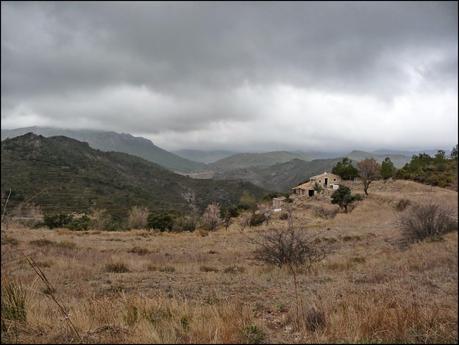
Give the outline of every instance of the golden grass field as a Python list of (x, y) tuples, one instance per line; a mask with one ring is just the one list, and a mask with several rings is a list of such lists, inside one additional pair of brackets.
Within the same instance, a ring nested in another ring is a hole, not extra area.
[[(379, 182), (370, 185), (368, 198), (357, 203), (350, 214), (339, 213), (332, 219), (318, 217), (308, 205), (314, 204), (329, 207), (324, 200), (295, 201), (294, 226), (318, 238), (317, 243), (329, 252), (325, 259), (310, 270), (300, 270), (298, 277), (303, 312), (319, 311), (324, 317), (323, 327), (314, 330), (296, 327), (294, 287), (289, 270), (269, 266), (255, 260), (252, 254), (256, 246), (248, 240), (273, 227), (287, 227), (287, 222), (276, 215), (270, 224), (241, 230), (236, 220), (226, 232), (223, 227), (210, 234), (200, 230), (190, 233), (162, 233), (139, 230), (117, 232), (29, 229), (11, 225), (2, 236), (2, 283), (15, 282), (23, 285), (27, 296), (25, 321), (2, 323), (2, 341), (22, 343), (66, 343), (82, 341), (88, 343), (323, 343), (331, 342), (366, 343), (458, 343), (458, 232), (448, 233), (441, 241), (426, 241), (404, 248), (399, 246), (400, 232), (396, 223), (400, 213), (394, 206), (402, 198), (415, 202), (436, 201), (457, 210), (457, 192), (407, 181)], [(54, 296), (69, 312), (69, 316), (80, 336), (80, 341), (66, 323), (42, 282), (24, 258), (25, 254), (30, 255), (38, 264), (55, 289)], [(123, 273), (110, 272), (120, 267), (128, 269)], [(352, 191), (361, 192), (361, 186), (355, 184)]]

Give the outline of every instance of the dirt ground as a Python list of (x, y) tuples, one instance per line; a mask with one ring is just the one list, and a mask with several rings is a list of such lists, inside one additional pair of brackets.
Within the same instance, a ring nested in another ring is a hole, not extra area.
[[(304, 199), (295, 201), (293, 214), (295, 227), (307, 233), (328, 255), (309, 270), (300, 269), (298, 275), (301, 303), (300, 310), (310, 327), (298, 328), (295, 322), (296, 305), (292, 276), (287, 269), (280, 269), (255, 260), (253, 252), (257, 245), (250, 241), (271, 228), (287, 228), (287, 221), (279, 219), (280, 213), (275, 214), (270, 224), (242, 230), (236, 219), (226, 232), (223, 227), (214, 232), (164, 233), (141, 230), (119, 232), (30, 229), (12, 225), (2, 235), (2, 283), (17, 282), (27, 293), (26, 320), (2, 324), (2, 341), (43, 343), (54, 342), (129, 343), (133, 342), (154, 343), (245, 343), (386, 342), (423, 343), (436, 342), (457, 343), (458, 287), (458, 251), (457, 232), (450, 233), (438, 241), (427, 241), (403, 247), (397, 220), (404, 211), (396, 211), (396, 204), (402, 198), (414, 203), (433, 201), (457, 210), (457, 192), (407, 181), (379, 182), (370, 185), (368, 198), (356, 203), (350, 213), (338, 213), (334, 216), (320, 215), (316, 208), (332, 210), (335, 206), (325, 199)], [(78, 332), (72, 331), (40, 279), (26, 260), (27, 255), (33, 258), (56, 290), (51, 293), (69, 311), (69, 317)], [(353, 192), (363, 193), (360, 184), (351, 185)], [(314, 324), (314, 315), (321, 319)]]

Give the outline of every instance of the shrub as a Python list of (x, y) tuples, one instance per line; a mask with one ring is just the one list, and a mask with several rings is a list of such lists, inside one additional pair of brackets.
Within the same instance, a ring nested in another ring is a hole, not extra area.
[(27, 301), (27, 291), (24, 285), (17, 281), (13, 280), (8, 280), (4, 278), (1, 285), (1, 307), (2, 329), (2, 334), (5, 326), (4, 321), (26, 321), (27, 311), (26, 307)]
[(318, 217), (326, 219), (330, 219), (335, 217), (338, 211), (338, 209), (337, 208), (329, 209), (322, 207), (318, 206), (313, 208), (313, 212), (316, 217)]
[(284, 265), (294, 266), (307, 265), (308, 267), (324, 258), (325, 254), (323, 251), (314, 246), (314, 242), (307, 239), (303, 233), (294, 229), (285, 230), (279, 229), (273, 229), (261, 235), (261, 240), (254, 242), (259, 245), (255, 252), (255, 258), (257, 259), (280, 267)]
[(265, 334), (258, 326), (254, 325), (249, 325), (245, 327), (244, 327), (242, 331), (242, 343), (251, 344), (262, 344), (265, 339), (266, 335)]
[(73, 216), (66, 214), (58, 214), (50, 215), (46, 214), (45, 216), (44, 214), (44, 223), (48, 228), (52, 229), (54, 228), (67, 227), (69, 223), (73, 220)]
[(110, 263), (105, 265), (105, 270), (106, 272), (117, 273), (125, 273), (130, 271), (127, 266), (123, 263), (119, 263), (121, 262), (117, 263)]
[(207, 266), (200, 266), (200, 271), (203, 272), (218, 272), (220, 271), (216, 268)]
[(325, 327), (326, 323), (325, 313), (322, 311), (317, 310), (314, 306), (307, 312), (306, 317), (306, 327), (308, 330), (313, 332), (319, 329), (323, 329)]
[(72, 218), (70, 222), (67, 224), (67, 228), (78, 231), (84, 230), (88, 230), (91, 224), (91, 219), (86, 215), (84, 215), (78, 218)]
[(30, 244), (33, 245), (41, 247), (49, 246), (54, 244), (56, 243), (50, 240), (44, 239), (37, 239), (39, 240), (34, 240), (30, 241)]
[(173, 224), (174, 224), (174, 220), (172, 216), (170, 214), (166, 213), (153, 213), (148, 216), (148, 225), (147, 225), (149, 229), (157, 229), (161, 231), (162, 232), (168, 230), (172, 230)]
[(146, 228), (148, 221), (148, 217), (149, 213), (148, 208), (144, 207), (137, 206), (133, 206), (129, 211), (128, 216), (127, 225), (129, 229), (142, 229)]
[(332, 204), (338, 204), (346, 213), (349, 205), (357, 199), (355, 198), (359, 198), (361, 197), (353, 196), (351, 192), (350, 188), (346, 187), (347, 186), (340, 185), (338, 189), (333, 193), (331, 197), (332, 199)]
[(287, 220), (288, 218), (288, 213), (283, 213), (280, 215), (280, 219), (283, 220)]
[(141, 255), (145, 255), (149, 253), (150, 252), (147, 248), (138, 247), (137, 246), (132, 248), (127, 252)]
[(410, 200), (406, 199), (401, 199), (396, 203), (395, 208), (398, 211), (402, 211), (406, 209), (411, 203)]
[(408, 242), (415, 242), (430, 238), (434, 239), (439, 238), (444, 234), (458, 229), (457, 219), (453, 216), (451, 211), (443, 208), (440, 205), (433, 203), (421, 205), (412, 208), (400, 218), (400, 224), (402, 235)]
[(213, 203), (209, 205), (208, 205), (202, 217), (202, 224), (205, 229), (211, 231), (215, 230), (218, 225), (219, 225), (221, 221), (220, 214), (220, 208), (218, 204), (217, 203)]
[(250, 226), (256, 226), (260, 225), (267, 220), (266, 216), (262, 213), (258, 214), (253, 213), (251, 217), (249, 223)]
[(192, 216), (183, 216), (179, 217), (174, 220), (173, 228), (171, 228), (175, 231), (190, 231), (190, 232), (195, 230), (197, 225), (197, 220), (195, 216), (191, 215)]

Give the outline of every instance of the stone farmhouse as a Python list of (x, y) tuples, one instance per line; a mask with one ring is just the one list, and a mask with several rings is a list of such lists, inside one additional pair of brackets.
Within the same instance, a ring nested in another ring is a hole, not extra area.
[(339, 185), (341, 181), (341, 177), (331, 173), (325, 172), (319, 175), (313, 176), (308, 181), (298, 185), (292, 189), (294, 194), (298, 196), (302, 196), (306, 195), (310, 197), (314, 196), (317, 192), (313, 189), (316, 183), (321, 186), (325, 190), (333, 190), (338, 189)]

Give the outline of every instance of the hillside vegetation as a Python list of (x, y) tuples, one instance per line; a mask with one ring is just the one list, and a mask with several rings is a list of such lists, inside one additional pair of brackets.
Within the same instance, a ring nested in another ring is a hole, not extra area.
[(246, 191), (257, 197), (261, 197), (266, 191), (247, 182), (229, 181), (197, 180), (175, 174), (164, 168), (140, 158), (123, 153), (113, 152), (103, 152), (92, 148), (86, 143), (65, 137), (53, 137), (47, 138), (30, 133), (19, 137), (2, 141), (1, 146), (1, 189), (4, 196), (11, 187), (12, 192), (10, 203), (11, 208), (33, 197), (33, 202), (41, 207), (44, 212), (86, 212), (92, 208), (107, 209), (110, 213), (125, 217), (128, 208), (135, 205), (147, 207), (151, 210), (165, 210), (169, 209), (181, 211), (203, 210), (208, 204), (215, 201), (223, 204), (234, 204), (238, 202), (243, 192)]

